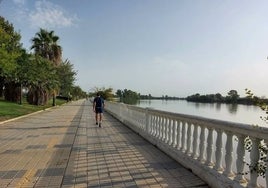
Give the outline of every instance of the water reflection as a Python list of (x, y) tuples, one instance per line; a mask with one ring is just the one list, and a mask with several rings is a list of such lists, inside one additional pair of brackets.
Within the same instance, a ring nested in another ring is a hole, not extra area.
[(236, 104), (229, 104), (228, 106), (227, 104), (228, 110), (230, 113), (231, 114), (236, 114), (238, 110), (238, 105)]
[(221, 110), (221, 103), (216, 103), (216, 110), (219, 111)]
[(122, 101), (123, 103), (133, 105), (139, 105), (140, 103), (140, 101), (136, 99), (128, 98), (124, 98)]

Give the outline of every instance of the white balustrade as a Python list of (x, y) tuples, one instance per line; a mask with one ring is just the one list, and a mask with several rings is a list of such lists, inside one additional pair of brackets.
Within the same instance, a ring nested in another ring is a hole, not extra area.
[[(254, 171), (250, 171), (250, 167), (245, 165), (245, 161), (251, 165), (256, 164), (259, 160), (259, 145), (264, 142), (267, 143), (268, 137), (268, 128), (260, 127), (256, 127), (249, 125), (223, 121), (205, 118), (150, 109), (146, 109), (120, 103), (106, 102), (106, 110), (115, 117), (163, 151), (172, 157), (186, 167), (190, 169), (205, 181), (212, 187), (218, 188), (231, 187), (256, 187), (260, 186), (267, 187), (268, 177), (268, 168), (266, 171), (266, 178), (262, 178)], [(247, 136), (252, 142), (252, 148), (250, 153), (244, 148), (244, 141)], [(249, 171), (249, 175), (245, 175), (245, 171)], [(268, 156), (266, 163), (268, 163)]]

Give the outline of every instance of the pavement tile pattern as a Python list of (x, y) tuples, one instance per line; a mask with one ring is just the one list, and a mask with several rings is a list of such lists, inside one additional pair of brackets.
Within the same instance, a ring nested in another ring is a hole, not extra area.
[(104, 112), (104, 119), (102, 123), (102, 128), (96, 127), (92, 109), (92, 105), (89, 101), (78, 100), (59, 107), (49, 109), (36, 114), (0, 124), (0, 187), (14, 187), (29, 188), (34, 187), (39, 188), (43, 187), (52, 188), (81, 188), (90, 187), (95, 188), (116, 187), (175, 187), (173, 188), (191, 187), (208, 188), (206, 183), (138, 135), (108, 114)]

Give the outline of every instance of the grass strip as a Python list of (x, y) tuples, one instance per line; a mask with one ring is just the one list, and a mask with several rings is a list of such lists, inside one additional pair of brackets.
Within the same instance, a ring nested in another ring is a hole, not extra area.
[[(0, 122), (3, 121), (17, 117), (32, 113), (40, 110), (44, 110), (47, 108), (52, 107), (52, 101), (49, 101), (47, 105), (38, 105), (40, 106), (35, 105), (31, 105), (25, 102), (24, 101), (21, 105), (16, 103), (0, 100)], [(67, 102), (64, 100), (57, 99), (56, 101), (57, 105), (61, 105)]]

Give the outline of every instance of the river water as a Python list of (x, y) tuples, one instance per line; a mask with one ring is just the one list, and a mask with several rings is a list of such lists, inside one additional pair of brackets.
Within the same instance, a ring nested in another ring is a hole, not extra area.
[(199, 116), (208, 118), (228, 121), (253, 125), (264, 126), (268, 126), (268, 124), (261, 120), (260, 116), (266, 117), (266, 113), (259, 108), (259, 107), (251, 105), (232, 104), (210, 103), (204, 103), (188, 102), (185, 100), (141, 100), (135, 105), (141, 107), (146, 108), (146, 107), (160, 110), (184, 114)]

